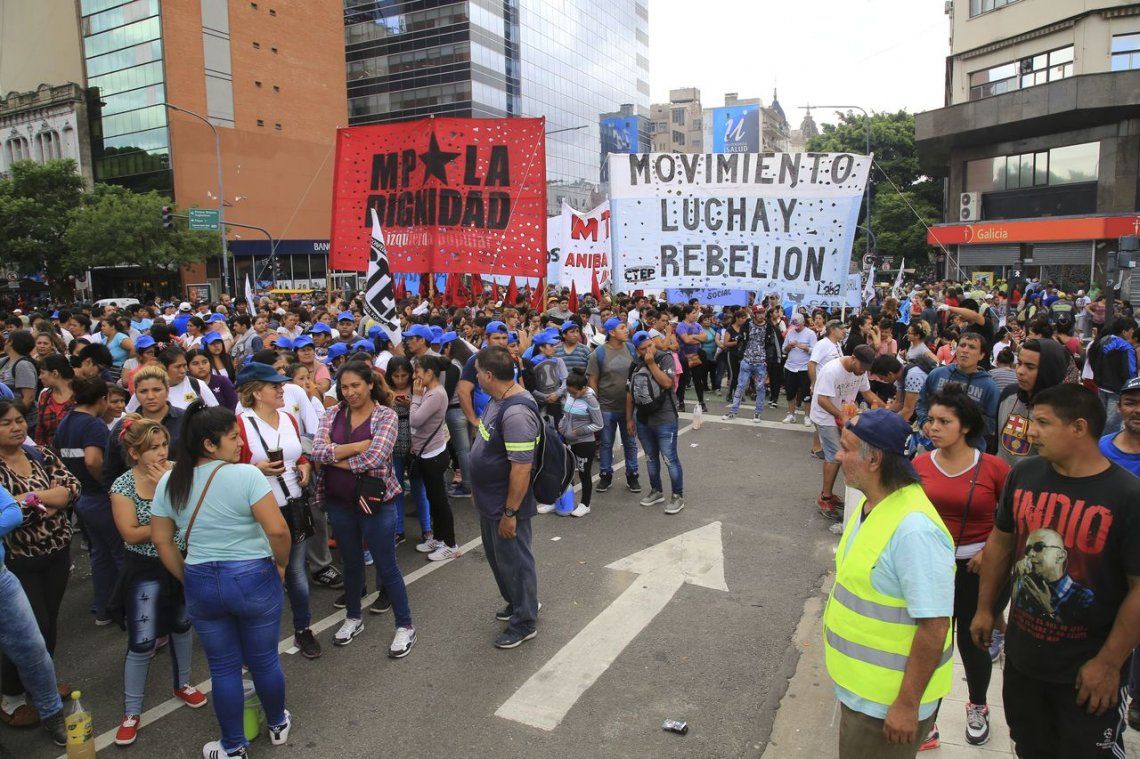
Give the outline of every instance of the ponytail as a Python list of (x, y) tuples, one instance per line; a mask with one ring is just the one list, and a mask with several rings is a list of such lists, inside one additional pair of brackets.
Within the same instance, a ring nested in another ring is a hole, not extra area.
[(190, 404), (185, 410), (182, 421), (180, 436), (174, 451), (173, 465), (167, 484), (167, 497), (175, 512), (181, 511), (188, 503), (192, 487), (195, 468), (199, 459), (208, 455), (203, 443), (208, 440), (215, 445), (219, 445), (223, 436), (230, 432), (236, 423), (236, 417), (232, 411), (222, 406), (209, 407), (199, 399)]

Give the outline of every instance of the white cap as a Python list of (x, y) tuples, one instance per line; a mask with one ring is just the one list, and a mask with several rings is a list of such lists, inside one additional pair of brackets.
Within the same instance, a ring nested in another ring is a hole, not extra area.
[(186, 302), (181, 302), (179, 306), (179, 311), (190, 311), (191, 307), (190, 303)]

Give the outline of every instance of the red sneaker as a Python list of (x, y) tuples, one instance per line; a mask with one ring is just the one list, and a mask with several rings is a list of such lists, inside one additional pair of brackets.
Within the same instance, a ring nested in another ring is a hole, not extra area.
[(128, 746), (132, 744), (136, 741), (138, 730), (140, 726), (140, 715), (125, 715), (122, 720), (116, 732), (114, 740), (116, 745), (123, 746)]
[(935, 749), (940, 747), (940, 734), (936, 723), (933, 723), (926, 737), (922, 743), (919, 749), (920, 752)]
[(207, 702), (207, 696), (191, 685), (185, 685), (180, 688), (174, 690), (174, 695), (181, 700), (188, 706), (195, 709), (204, 706)]
[(843, 512), (831, 499), (822, 495), (817, 500), (817, 505), (821, 515), (830, 520), (835, 521), (841, 521), (843, 517)]

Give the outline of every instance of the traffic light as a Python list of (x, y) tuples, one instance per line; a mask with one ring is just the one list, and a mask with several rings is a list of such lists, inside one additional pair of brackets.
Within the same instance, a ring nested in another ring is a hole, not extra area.
[(174, 226), (173, 219), (173, 210), (171, 206), (164, 205), (161, 209), (162, 226), (164, 230), (169, 231), (173, 230)]

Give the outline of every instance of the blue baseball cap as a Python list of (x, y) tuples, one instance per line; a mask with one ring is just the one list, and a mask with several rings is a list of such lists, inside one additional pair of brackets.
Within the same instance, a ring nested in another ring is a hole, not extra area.
[(59, 317), (59, 311), (58, 310), (54, 311), (53, 311), (50, 318), (54, 319), (58, 319)]
[(485, 331), (487, 334), (494, 333), (509, 333), (510, 331), (508, 326), (505, 322), (498, 320), (489, 322), (486, 326)]
[(312, 338), (306, 335), (302, 335), (292, 342), (292, 347), (294, 351), (307, 347), (311, 349), (314, 345)]
[(215, 332), (204, 334), (201, 340), (201, 345), (207, 345), (211, 343), (223, 340), (223, 336), (219, 333)]
[(553, 345), (559, 342), (557, 339), (549, 335), (544, 332), (540, 332), (534, 336), (532, 341), (534, 345)]
[(279, 336), (275, 343), (276, 350), (291, 350), (293, 347), (293, 343), (291, 339), (285, 336)]
[(326, 364), (331, 364), (334, 359), (346, 356), (349, 352), (349, 347), (344, 343), (337, 342), (329, 347), (324, 362)]
[(620, 317), (611, 317), (605, 321), (603, 327), (605, 332), (608, 333), (613, 330), (622, 325), (624, 322)]
[(355, 322), (355, 318), (353, 314), (349, 311), (342, 311), (337, 316), (337, 321), (348, 321)]
[(156, 344), (155, 340), (149, 335), (142, 335), (134, 341), (134, 347), (136, 352), (145, 350), (154, 347)]
[(317, 334), (321, 333), (326, 334), (331, 334), (333, 330), (329, 325), (322, 322), (316, 322), (309, 330), (310, 334)]
[(358, 352), (362, 351), (371, 354), (375, 352), (375, 345), (369, 340), (363, 338), (352, 343), (351, 348), (353, 352)]
[(517, 332), (513, 331), (509, 331), (507, 334), (508, 338), (508, 344), (519, 344), (519, 337)]
[(276, 372), (272, 366), (254, 361), (252, 361), (240, 369), (236, 377), (235, 386), (239, 386), (245, 383), (253, 381), (258, 381), (274, 383), (283, 383), (288, 382), (288, 378)]
[(562, 324), (560, 328), (560, 333), (564, 334), (572, 329), (580, 329), (579, 325), (572, 321), (568, 320)]
[(206, 317), (205, 322), (208, 323), (221, 322), (225, 322), (225, 317), (218, 313), (211, 313)]
[(432, 334), (431, 343), (435, 344), (439, 343), (440, 338), (444, 332), (443, 328), (437, 325), (430, 325), (429, 328)]
[(369, 338), (379, 338), (383, 340), (389, 340), (390, 338), (385, 329), (380, 325), (376, 324), (371, 326), (368, 330), (367, 334)]
[(900, 456), (905, 456), (907, 442), (912, 431), (911, 425), (896, 413), (885, 409), (875, 409), (861, 414), (847, 423), (845, 427), (867, 444), (880, 450)]
[(459, 338), (457, 332), (453, 331), (448, 331), (443, 333), (440, 337), (438, 341), (441, 347), (454, 341)]
[(423, 339), (430, 344), (433, 340), (433, 335), (431, 329), (425, 325), (419, 324), (413, 324), (403, 334), (403, 340), (405, 341), (409, 339), (415, 337)]
[(642, 344), (651, 339), (651, 335), (648, 331), (642, 330), (637, 332), (632, 336), (631, 340), (635, 348), (640, 348)]

